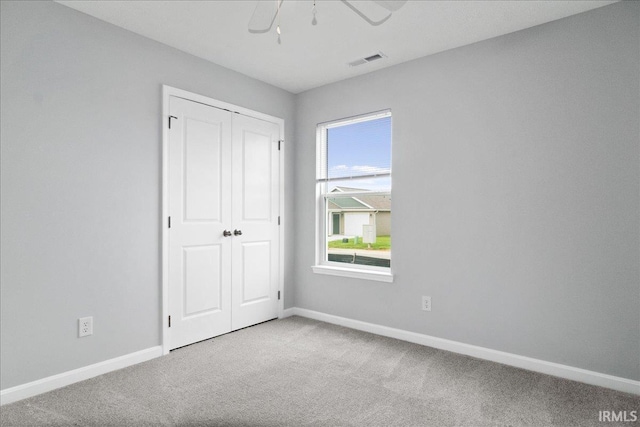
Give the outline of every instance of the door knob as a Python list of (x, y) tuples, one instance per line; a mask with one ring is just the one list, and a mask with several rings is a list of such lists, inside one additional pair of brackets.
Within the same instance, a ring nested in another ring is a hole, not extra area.
[(234, 235), (236, 236), (240, 236), (242, 235), (242, 231), (237, 229), (235, 230), (234, 231)]
[(232, 235), (231, 231), (228, 230), (224, 230), (223, 232), (223, 236), (226, 237), (228, 237)]

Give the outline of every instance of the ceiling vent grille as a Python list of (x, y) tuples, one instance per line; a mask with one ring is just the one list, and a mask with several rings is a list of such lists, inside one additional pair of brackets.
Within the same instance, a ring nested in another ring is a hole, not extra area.
[(352, 67), (358, 66), (361, 65), (381, 59), (388, 57), (384, 54), (385, 53), (379, 52), (376, 53), (363, 58), (360, 58), (349, 63), (348, 65)]

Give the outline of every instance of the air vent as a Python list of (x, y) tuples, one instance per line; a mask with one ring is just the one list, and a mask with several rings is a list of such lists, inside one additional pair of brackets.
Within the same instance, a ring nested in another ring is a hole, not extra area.
[(382, 55), (378, 54), (375, 54), (365, 58), (363, 59), (367, 62), (370, 62), (375, 60), (382, 59)]
[(365, 64), (374, 61), (388, 57), (384, 54), (385, 53), (379, 52), (374, 54), (373, 54), (363, 58), (358, 59), (353, 61), (348, 64), (349, 66), (353, 67)]

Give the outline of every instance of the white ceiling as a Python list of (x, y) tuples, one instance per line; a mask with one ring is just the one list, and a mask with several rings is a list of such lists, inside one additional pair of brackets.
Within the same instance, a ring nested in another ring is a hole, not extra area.
[[(282, 44), (278, 44), (274, 28), (267, 34), (252, 34), (248, 32), (248, 24), (257, 0), (205, 1), (93, 1), (57, 1), (62, 4), (123, 28), (289, 91), (295, 93), (428, 55), (523, 29), (616, 2), (591, 0), (501, 1), (496, 0), (482, 1), (409, 1), (386, 22), (376, 27), (370, 26), (339, 0), (316, 0), (318, 25), (311, 26), (313, 0), (284, 0), (281, 11)], [(388, 58), (356, 67), (347, 66), (349, 62), (373, 54), (381, 50)]]

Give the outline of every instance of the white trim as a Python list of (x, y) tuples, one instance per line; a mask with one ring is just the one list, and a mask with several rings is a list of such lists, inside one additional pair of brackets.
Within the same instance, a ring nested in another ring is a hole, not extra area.
[[(173, 96), (238, 113), (247, 116), (277, 124), (280, 131), (280, 140), (285, 141), (284, 119), (258, 112), (201, 95), (166, 85), (162, 85), (162, 92), (162, 155), (162, 216), (161, 220), (162, 230), (162, 316), (161, 320), (162, 336), (162, 352), (166, 355), (170, 352), (169, 343), (168, 318), (169, 314), (169, 285), (168, 281), (169, 273), (169, 234), (166, 222), (169, 215), (169, 201), (168, 162), (169, 138), (167, 122), (169, 115), (169, 98)], [(279, 170), (279, 214), (280, 218), (279, 243), (279, 279), (278, 288), (281, 298), (278, 304), (278, 317), (282, 318), (284, 307), (284, 275), (285, 213), (284, 204), (285, 172), (284, 168), (285, 162), (285, 143), (281, 143), (280, 147)]]
[(283, 310), (282, 316), (280, 317), (281, 319), (284, 318), (290, 317), (294, 315), (295, 315), (295, 308), (290, 308)]
[(319, 123), (318, 126), (321, 126), (327, 129), (344, 126), (357, 123), (368, 121), (375, 120), (387, 117), (391, 117), (391, 109), (386, 109), (375, 112), (367, 113), (355, 116)]
[(393, 282), (393, 274), (388, 271), (365, 270), (363, 269), (349, 268), (337, 267), (326, 265), (316, 265), (312, 267), (313, 272), (317, 274), (331, 275), (352, 278), (386, 282), (391, 283)]
[(55, 375), (0, 391), (0, 405), (4, 405), (50, 391), (81, 381), (143, 362), (162, 356), (162, 346), (156, 346), (150, 348), (125, 355), (87, 366)]
[(286, 142), (284, 124), (284, 119), (278, 119), (278, 123), (280, 128), (280, 140), (283, 142), (279, 144), (279, 177), (280, 181), (279, 202), (279, 273), (279, 281), (278, 286), (280, 293), (280, 299), (278, 302), (278, 317), (282, 319), (284, 308), (284, 283), (285, 261), (285, 253), (284, 249), (285, 243), (285, 230), (286, 226), (285, 217), (285, 184)]
[(167, 122), (164, 121), (169, 119), (169, 97), (174, 93), (174, 89), (163, 84), (162, 89), (162, 97), (163, 101), (162, 110), (163, 111), (161, 120), (162, 126), (162, 215), (161, 219), (162, 239), (162, 315), (161, 319), (162, 327), (162, 347), (163, 355), (169, 354), (169, 332), (167, 327), (169, 308), (169, 301), (168, 297), (169, 285), (169, 236), (167, 224), (166, 222), (169, 216), (169, 199), (168, 195), (169, 187), (169, 131)]
[(320, 312), (295, 307), (290, 309), (292, 314), (371, 333), (457, 353), (532, 371), (633, 394), (640, 395), (640, 381), (633, 380), (537, 359), (468, 344), (384, 326), (332, 315)]
[[(281, 124), (281, 130), (283, 130), (284, 121), (283, 119), (229, 103), (211, 98), (191, 92), (166, 85), (163, 85), (163, 101), (168, 101), (168, 96), (173, 96), (200, 103), (214, 107), (234, 112), (247, 116), (266, 121)], [(168, 104), (167, 106), (167, 113), (164, 115), (163, 120), (168, 119)], [(284, 133), (282, 133), (282, 138), (284, 138)], [(164, 121), (163, 125), (167, 123)]]

